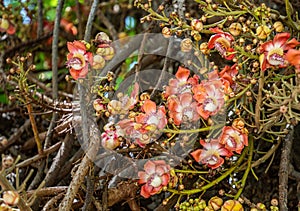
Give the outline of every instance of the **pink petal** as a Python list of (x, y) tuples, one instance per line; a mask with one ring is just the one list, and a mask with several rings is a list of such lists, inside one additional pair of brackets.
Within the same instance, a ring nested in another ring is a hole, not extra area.
[(146, 172), (142, 171), (139, 171), (138, 174), (139, 179), (140, 178), (138, 182), (139, 184), (143, 184), (146, 183), (149, 177), (149, 176)]
[(155, 173), (156, 168), (156, 164), (152, 161), (149, 160), (149, 162), (148, 160), (144, 166), (144, 169), (147, 174), (150, 175)]
[(192, 95), (189, 93), (185, 93), (181, 95), (180, 96), (180, 101), (182, 106), (185, 107), (189, 107), (193, 99)]

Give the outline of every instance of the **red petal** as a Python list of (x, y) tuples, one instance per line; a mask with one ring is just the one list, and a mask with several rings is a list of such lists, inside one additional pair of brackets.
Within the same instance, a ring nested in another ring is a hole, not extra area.
[(162, 181), (162, 186), (166, 186), (169, 182), (170, 180), (170, 176), (167, 172), (167, 174), (165, 174), (161, 177)]
[(146, 114), (150, 114), (152, 112), (156, 112), (156, 106), (155, 102), (154, 102), (150, 100), (146, 100), (143, 105), (142, 108), (142, 109)]
[(194, 152), (190, 153), (191, 155), (195, 160), (195, 161), (200, 162), (200, 157), (203, 150), (199, 149), (195, 150)]
[(288, 50), (295, 47), (300, 44), (300, 42), (298, 42), (294, 37), (293, 39), (287, 42), (284, 47), (284, 50)]
[(300, 50), (290, 49), (286, 54), (285, 56), (287, 61), (293, 65), (300, 65)]
[(216, 35), (212, 35), (209, 40), (208, 43), (207, 47), (210, 49), (213, 49), (215, 45), (215, 41), (222, 36), (219, 34), (214, 34)]
[(176, 76), (177, 79), (181, 81), (187, 81), (188, 78), (190, 74), (190, 71), (187, 69), (180, 66), (179, 66), (178, 70), (175, 76)]
[(209, 165), (208, 163), (208, 167), (212, 167), (210, 168), (215, 169), (219, 167), (224, 163), (224, 159), (221, 157), (219, 157), (218, 162), (214, 165)]
[(190, 106), (191, 103), (193, 99), (192, 95), (189, 93), (183, 93), (185, 94), (180, 95), (180, 100), (181, 104), (183, 107), (187, 107)]
[(143, 185), (141, 189), (141, 194), (140, 192), (141, 196), (143, 196), (145, 198), (149, 198), (151, 196), (148, 191), (147, 191), (145, 186), (147, 185)]
[(283, 46), (287, 41), (290, 37), (290, 33), (284, 32), (285, 33), (280, 33), (275, 36), (273, 40), (274, 45), (275, 43), (281, 45), (279, 46)]

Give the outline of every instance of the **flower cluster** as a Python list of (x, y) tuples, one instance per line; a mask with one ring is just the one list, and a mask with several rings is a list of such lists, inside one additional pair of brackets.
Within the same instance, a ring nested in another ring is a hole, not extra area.
[(80, 78), (85, 78), (89, 70), (89, 66), (94, 69), (98, 70), (102, 69), (105, 65), (107, 61), (112, 59), (114, 55), (114, 49), (111, 45), (111, 41), (108, 36), (108, 35), (103, 32), (99, 32), (95, 38), (92, 43), (93, 45), (82, 40), (79, 41), (77, 40), (67, 43), (67, 47), (69, 51), (66, 64), (69, 69), (71, 76), (76, 80)]
[[(242, 127), (237, 127), (235, 123), (231, 126), (227, 126), (223, 127), (221, 135), (216, 139), (212, 139), (200, 140), (200, 144), (204, 148), (195, 150), (191, 154), (196, 161), (206, 165), (211, 168), (215, 169), (219, 167), (224, 163), (224, 159), (220, 156), (230, 157), (236, 153), (240, 154), (245, 146), (248, 146), (248, 133), (246, 129)], [(243, 120), (238, 119), (234, 122), (241, 122)]]
[(167, 105), (169, 112), (169, 116), (173, 121), (175, 125), (179, 125), (185, 122), (192, 122), (196, 121), (200, 119), (200, 117), (206, 120), (210, 117), (216, 115), (222, 108), (225, 102), (226, 95), (234, 84), (232, 77), (237, 74), (236, 64), (232, 67), (226, 66), (220, 73), (216, 72), (210, 73), (207, 80), (202, 80), (199, 84), (199, 77), (196, 75), (190, 78), (190, 72), (187, 68), (179, 67), (174, 79), (170, 79), (169, 84), (166, 88), (164, 93), (164, 97), (167, 98)]

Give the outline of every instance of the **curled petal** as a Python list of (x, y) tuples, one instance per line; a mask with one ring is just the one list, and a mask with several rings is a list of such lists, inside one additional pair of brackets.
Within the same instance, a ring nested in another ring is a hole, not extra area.
[(190, 74), (190, 71), (187, 69), (180, 66), (179, 67), (177, 73), (175, 75), (178, 80), (182, 81), (186, 81), (188, 78)]
[(149, 114), (153, 112), (156, 112), (156, 106), (155, 102), (154, 102), (150, 100), (146, 100), (143, 105), (142, 108), (143, 111), (147, 114)]

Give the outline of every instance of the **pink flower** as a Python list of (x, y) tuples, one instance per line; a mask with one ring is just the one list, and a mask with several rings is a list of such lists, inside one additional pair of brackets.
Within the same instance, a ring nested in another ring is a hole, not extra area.
[(137, 103), (137, 99), (139, 92), (139, 87), (138, 83), (135, 83), (132, 91), (130, 96), (126, 95), (124, 95), (121, 93), (120, 93), (117, 95), (119, 99), (120, 100), (113, 100), (109, 102), (108, 106), (108, 110), (112, 115), (123, 114), (123, 115), (128, 114), (128, 111), (134, 108), (135, 104)]
[(113, 123), (109, 123), (104, 126), (104, 131), (101, 135), (101, 143), (104, 148), (113, 150), (113, 149), (117, 148), (120, 144), (119, 137), (123, 136), (123, 133), (121, 129), (117, 126), (113, 125)]
[(286, 51), (295, 47), (300, 44), (295, 38), (289, 41), (287, 40), (291, 37), (289, 33), (279, 33), (273, 38), (275, 39), (266, 42), (261, 45), (261, 53), (262, 53), (259, 59), (260, 61), (261, 66), (261, 70), (264, 71), (268, 68), (275, 66), (284, 67), (285, 65), (285, 53)]
[(225, 145), (225, 148), (233, 152), (234, 151), (240, 154), (244, 147), (244, 146), (248, 146), (248, 135), (244, 132), (242, 132), (242, 131), (230, 126), (225, 126), (222, 131), (222, 133), (219, 138), (220, 143)]
[(79, 78), (83, 78), (87, 75), (88, 71), (88, 64), (93, 64), (93, 57), (91, 52), (88, 52), (84, 43), (80, 41), (75, 41), (73, 42), (68, 42), (67, 45), (68, 49), (70, 52), (67, 56), (68, 61), (66, 63), (68, 68), (70, 68), (70, 73), (75, 80)]
[(220, 29), (218, 28), (210, 28), (210, 32), (211, 31), (217, 34), (211, 36), (208, 42), (208, 46), (206, 46), (210, 49), (214, 49), (213, 48), (217, 49), (221, 56), (228, 60), (232, 60), (234, 57), (235, 56), (233, 47), (232, 49), (231, 47), (232, 43), (234, 40), (234, 38), (230, 33), (224, 32)]
[(135, 117), (136, 123), (136, 130), (138, 130), (138, 136), (136, 140), (135, 140), (137, 144), (141, 147), (145, 147), (146, 144), (150, 143), (153, 139), (157, 138), (160, 133), (160, 130), (164, 128), (166, 126), (167, 122), (165, 107), (164, 106), (160, 106), (157, 108), (155, 103), (154, 102), (150, 100), (146, 100), (143, 105), (141, 110), (145, 112), (146, 113), (141, 113)]
[(200, 84), (193, 87), (194, 98), (199, 104), (197, 108), (197, 111), (203, 119), (207, 120), (209, 116), (212, 116), (218, 113), (224, 104), (225, 100), (224, 99), (225, 95), (222, 91), (222, 82), (219, 80), (207, 80), (209, 81), (204, 81), (200, 83)]
[(170, 96), (167, 101), (169, 112), (170, 117), (173, 119), (175, 125), (179, 125), (183, 122), (197, 121), (200, 117), (198, 113), (197, 112), (197, 104), (194, 100), (193, 102), (193, 97), (191, 93), (184, 93), (178, 97), (175, 95)]
[(232, 65), (234, 66), (229, 66), (227, 65), (223, 68), (221, 72), (219, 72), (216, 70), (209, 73), (208, 72), (208, 76), (209, 80), (221, 80), (221, 81), (223, 85), (223, 89), (226, 94), (228, 94), (233, 91), (232, 90), (231, 88), (234, 87), (235, 83), (236, 82), (232, 79), (238, 74), (238, 71), (237, 64)]
[(140, 108), (146, 113), (141, 113), (137, 116), (136, 117), (136, 122), (139, 123), (143, 124), (145, 126), (144, 129), (149, 130), (163, 129), (166, 126), (167, 122), (165, 107), (163, 106), (159, 106), (158, 109), (154, 101), (149, 100), (145, 100), (145, 101), (142, 107)]
[(169, 86), (167, 86), (165, 91), (164, 93), (164, 97), (166, 98), (171, 95), (181, 94), (187, 92), (191, 93), (191, 87), (194, 85), (198, 84), (199, 77), (197, 75), (193, 75), (195, 76), (189, 78), (190, 74), (190, 71), (187, 69), (180, 66), (178, 69), (177, 73), (175, 75), (176, 78), (170, 79), (169, 82)]
[(191, 153), (192, 157), (198, 162), (205, 164), (209, 167), (213, 169), (215, 169), (219, 167), (224, 163), (224, 159), (221, 156), (231, 157), (234, 154), (225, 148), (224, 149), (224, 145), (220, 144), (218, 140), (216, 139), (212, 139), (208, 142), (203, 141), (205, 140), (200, 140), (200, 143), (203, 147), (203, 149), (198, 149)]
[(148, 160), (144, 166), (144, 171), (140, 171), (138, 172), (139, 180), (139, 184), (144, 184), (141, 189), (141, 194), (144, 198), (148, 198), (152, 195), (154, 195), (160, 192), (165, 185), (166, 187), (170, 180), (170, 175), (169, 170), (170, 172), (170, 166), (166, 164), (167, 163), (163, 160), (152, 161)]

